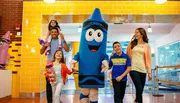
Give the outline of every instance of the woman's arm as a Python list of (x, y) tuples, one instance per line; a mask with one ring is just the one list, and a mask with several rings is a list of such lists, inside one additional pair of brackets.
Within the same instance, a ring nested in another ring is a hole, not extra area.
[(146, 56), (146, 67), (148, 71), (148, 73), (150, 73), (151, 75), (152, 63), (151, 52), (151, 48), (149, 44), (147, 44), (147, 52), (145, 56)]

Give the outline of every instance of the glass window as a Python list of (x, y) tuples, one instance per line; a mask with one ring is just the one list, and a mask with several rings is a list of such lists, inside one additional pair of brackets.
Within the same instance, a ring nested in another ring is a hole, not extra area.
[[(167, 46), (163, 46), (159, 48), (158, 49), (158, 65), (161, 66), (172, 66), (180, 64), (180, 41), (170, 44), (166, 45)], [(168, 69), (164, 68), (165, 69), (159, 69), (158, 71), (159, 75), (159, 79), (163, 80), (167, 80), (176, 82), (180, 82), (180, 70), (177, 68), (172, 68)], [(170, 84), (166, 84), (166, 86), (177, 87), (174, 85)], [(162, 83), (162, 85), (164, 84), (165, 86), (165, 83)]]

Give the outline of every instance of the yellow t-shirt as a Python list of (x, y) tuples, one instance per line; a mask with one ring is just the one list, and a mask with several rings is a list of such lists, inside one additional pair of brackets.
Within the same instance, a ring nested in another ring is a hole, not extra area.
[(145, 67), (144, 54), (145, 53), (144, 48), (136, 46), (132, 49), (132, 70), (133, 70), (143, 73), (147, 73), (147, 71)]

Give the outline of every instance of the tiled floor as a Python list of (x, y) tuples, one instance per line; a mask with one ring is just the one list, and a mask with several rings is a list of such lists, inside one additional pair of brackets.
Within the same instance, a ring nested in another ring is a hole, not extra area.
[[(144, 98), (143, 103), (179, 103), (180, 99), (180, 93), (167, 93), (162, 97), (154, 97), (150, 94), (144, 94), (143, 97)], [(3, 99), (4, 100), (0, 99), (0, 103), (46, 103), (46, 98), (44, 97), (40, 99), (39, 98), (35, 99), (11, 99), (7, 100)], [(67, 95), (63, 94), (61, 97), (61, 99), (63, 102), (64, 103), (79, 103), (79, 94), (71, 95)], [(100, 94), (99, 97), (99, 103), (114, 103), (113, 100), (113, 94)], [(124, 99), (124, 103), (133, 103), (134, 97), (134, 95), (130, 94), (126, 94)]]
[[(161, 94), (165, 94), (164, 95), (163, 97), (156, 97), (152, 96), (153, 93), (151, 89), (150, 91), (148, 86), (146, 86), (144, 91), (143, 98), (143, 103), (180, 103), (180, 102), (177, 101), (180, 101), (180, 92), (178, 91), (176, 91), (170, 92), (166, 90), (162, 91), (160, 91)], [(79, 97), (80, 91), (76, 91), (75, 89), (75, 85), (73, 80), (69, 80), (67, 83), (67, 85), (63, 87), (61, 99), (63, 102), (64, 103), (79, 103)], [(114, 103), (113, 100), (113, 90), (109, 84), (111, 84), (107, 82), (104, 88), (99, 89), (99, 103)], [(28, 99), (0, 99), (0, 103), (46, 103), (46, 97), (42, 97), (44, 98)], [(135, 94), (134, 96), (135, 91), (133, 85), (128, 85), (126, 89), (126, 94), (124, 98), (124, 103), (133, 103), (133, 102), (135, 98)]]

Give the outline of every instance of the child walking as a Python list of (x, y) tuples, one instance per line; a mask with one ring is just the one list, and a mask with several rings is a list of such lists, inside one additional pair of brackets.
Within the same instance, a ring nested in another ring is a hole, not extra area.
[(125, 93), (127, 78), (127, 74), (130, 72), (131, 68), (131, 62), (129, 56), (122, 51), (122, 48), (120, 43), (118, 42), (114, 42), (113, 45), (113, 50), (116, 52), (110, 57), (109, 64), (109, 68), (110, 70), (112, 66), (112, 80), (114, 92), (114, 103), (123, 103), (123, 100)]
[(63, 52), (62, 50), (57, 50), (54, 54), (54, 59), (52, 63), (53, 68), (55, 73), (53, 75), (53, 73), (48, 75), (48, 77), (55, 77), (56, 81), (56, 84), (52, 83), (54, 84), (51, 84), (53, 93), (53, 103), (59, 103), (60, 101), (60, 95), (62, 88), (66, 83), (66, 78), (68, 73), (69, 75), (73, 73), (72, 72), (75, 70), (69, 70), (66, 65), (64, 61), (64, 57)]

